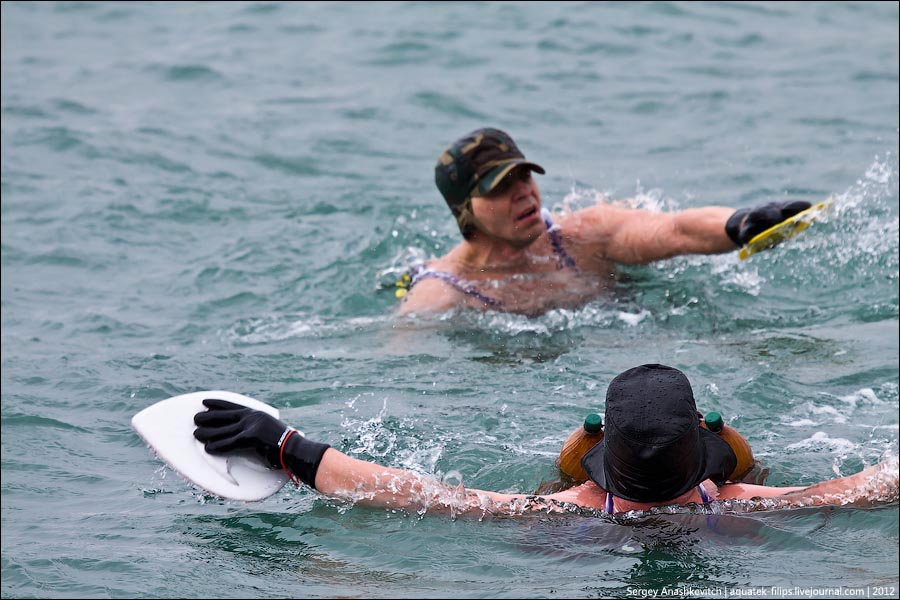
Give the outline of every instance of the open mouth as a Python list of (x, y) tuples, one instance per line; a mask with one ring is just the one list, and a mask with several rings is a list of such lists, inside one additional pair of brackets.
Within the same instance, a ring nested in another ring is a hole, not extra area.
[(515, 220), (516, 222), (520, 222), (524, 221), (533, 217), (537, 214), (537, 207), (533, 207), (518, 216)]

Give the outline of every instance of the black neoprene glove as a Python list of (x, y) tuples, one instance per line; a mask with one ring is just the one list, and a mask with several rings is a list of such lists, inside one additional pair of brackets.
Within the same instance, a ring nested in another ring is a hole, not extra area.
[(315, 488), (315, 477), (324, 453), (331, 446), (310, 440), (278, 419), (264, 412), (220, 399), (204, 399), (203, 403), (209, 410), (195, 414), (194, 421), (197, 426), (193, 436), (204, 444), (205, 450), (211, 454), (224, 454), (240, 450), (251, 450), (272, 468), (283, 468), (311, 487)]
[(751, 209), (746, 208), (737, 210), (726, 222), (725, 230), (729, 238), (739, 247), (744, 246), (754, 237), (769, 228), (811, 207), (811, 203), (804, 201), (771, 202)]

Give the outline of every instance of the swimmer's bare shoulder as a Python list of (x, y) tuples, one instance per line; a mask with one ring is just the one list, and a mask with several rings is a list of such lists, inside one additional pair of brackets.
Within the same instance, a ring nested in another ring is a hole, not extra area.
[(594, 482), (589, 480), (585, 483), (561, 492), (548, 496), (548, 498), (559, 502), (564, 502), (590, 508), (602, 509), (605, 504), (607, 492), (599, 487)]
[[(481, 304), (446, 281), (440, 278), (423, 278), (414, 285), (404, 296), (397, 309), (396, 316), (402, 316), (413, 313), (422, 314), (433, 314), (446, 312), (456, 307), (465, 306), (479, 308)], [(458, 257), (462, 248), (458, 246), (446, 255), (428, 262), (426, 266), (429, 270), (441, 272), (460, 277), (461, 271)]]
[(554, 215), (554, 221), (559, 225), (564, 245), (573, 256), (577, 264), (586, 267), (607, 270), (611, 260), (623, 258), (614, 251), (622, 242), (618, 238), (631, 222), (647, 222), (647, 215), (642, 212), (611, 205), (605, 202), (598, 202), (597, 204), (569, 213)]
[(455, 307), (466, 303), (467, 297), (447, 283), (439, 279), (426, 279), (419, 282), (404, 295), (397, 308), (397, 315), (402, 316), (410, 314), (429, 314), (445, 312)]

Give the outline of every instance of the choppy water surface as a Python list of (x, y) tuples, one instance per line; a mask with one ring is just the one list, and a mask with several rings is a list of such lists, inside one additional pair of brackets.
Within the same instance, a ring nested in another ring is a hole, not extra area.
[[(748, 438), (776, 485), (807, 485), (898, 454), (898, 11), (896, 3), (67, 3), (2, 3), (2, 595), (6, 597), (631, 597), (681, 588), (721, 597), (747, 587), (838, 586), (898, 590), (897, 500), (870, 508), (798, 509), (706, 515), (688, 511), (618, 520), (583, 513), (483, 519), (411, 515), (358, 507), (292, 488), (252, 505), (202, 495), (154, 458), (128, 424), (132, 415), (156, 401), (193, 390), (228, 389), (274, 404), (286, 420), (349, 454), (486, 489), (529, 492), (556, 476), (554, 462), (563, 440), (589, 411), (600, 410), (609, 379), (630, 366), (659, 361), (687, 372), (702, 410), (718, 410)], [(446, 315), (396, 329), (391, 291), (377, 289), (378, 272), (452, 249), (459, 235), (432, 182), (434, 159), (453, 138), (485, 124), (506, 129), (549, 173), (539, 181), (546, 206), (569, 210), (604, 198), (664, 210), (719, 204), (736, 208), (778, 198), (836, 199), (831, 213), (793, 242), (740, 263), (735, 255), (682, 258), (628, 271), (629, 280), (608, 299), (532, 319), (495, 313)]]

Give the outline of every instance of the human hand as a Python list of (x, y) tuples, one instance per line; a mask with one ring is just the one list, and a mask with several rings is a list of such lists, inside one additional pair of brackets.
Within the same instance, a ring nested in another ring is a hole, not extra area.
[(737, 210), (727, 221), (725, 227), (726, 233), (731, 240), (739, 247), (743, 246), (760, 233), (811, 207), (811, 203), (805, 201), (793, 200), (795, 201), (772, 202), (750, 209), (745, 208)]
[(251, 450), (272, 468), (280, 468), (279, 445), (284, 442), (283, 437), (292, 429), (283, 422), (264, 412), (221, 399), (204, 399), (203, 404), (209, 410), (195, 414), (194, 423), (198, 426), (194, 433), (194, 437), (204, 444), (205, 450), (211, 454), (225, 454), (240, 450)]
[(278, 419), (264, 412), (220, 399), (204, 399), (203, 404), (209, 410), (195, 414), (194, 421), (197, 426), (193, 436), (204, 444), (205, 450), (211, 454), (224, 454), (240, 450), (251, 450), (273, 468), (282, 468), (291, 476), (315, 488), (315, 480), (319, 465), (325, 452), (331, 446), (310, 440)]

